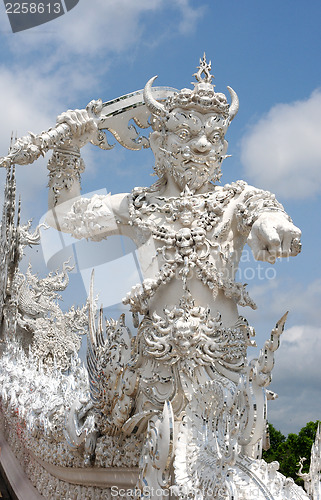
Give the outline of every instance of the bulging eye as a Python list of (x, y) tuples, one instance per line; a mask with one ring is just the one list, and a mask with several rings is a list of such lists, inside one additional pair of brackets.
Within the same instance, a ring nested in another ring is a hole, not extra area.
[(187, 129), (180, 129), (178, 133), (177, 134), (180, 139), (184, 141), (188, 140), (190, 137), (190, 131)]
[(214, 144), (220, 144), (222, 140), (221, 136), (218, 132), (214, 132), (209, 139), (210, 139), (210, 141)]

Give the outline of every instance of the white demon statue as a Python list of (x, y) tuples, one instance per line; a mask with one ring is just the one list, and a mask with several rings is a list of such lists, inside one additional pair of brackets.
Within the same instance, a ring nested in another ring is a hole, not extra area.
[[(139, 93), (129, 95), (122, 111), (133, 116), (138, 127), (153, 127), (149, 139), (138, 139), (133, 129), (123, 125), (120, 109), (121, 100), (110, 101), (107, 106), (98, 101), (90, 103), (86, 109), (69, 111), (59, 116), (54, 130), (30, 140), (29, 149), (21, 147), (27, 157), (22, 163), (50, 148), (54, 137), (54, 152), (49, 164), (49, 210), (47, 222), (61, 231), (70, 233), (75, 237), (99, 241), (115, 233), (130, 237), (137, 246), (143, 281), (132, 288), (123, 300), (132, 312), (137, 333), (134, 337), (121, 319), (107, 323), (107, 336), (103, 332), (102, 319), (95, 321), (94, 301), (91, 296), (90, 325), (87, 358), (92, 403), (81, 410), (79, 403), (70, 419), (76, 427), (67, 429), (71, 441), (77, 446), (77, 411), (96, 420), (96, 431), (114, 436), (140, 435), (144, 439), (138, 484), (142, 498), (158, 498), (229, 499), (308, 499), (303, 490), (277, 472), (276, 463), (268, 465), (261, 458), (262, 447), (267, 446), (266, 423), (266, 399), (274, 397), (266, 388), (270, 383), (274, 357), (285, 322), (286, 314), (277, 324), (258, 359), (247, 362), (247, 347), (253, 344), (254, 331), (238, 311), (238, 306), (256, 308), (244, 285), (234, 280), (244, 244), (249, 243), (255, 259), (274, 263), (277, 258), (297, 255), (300, 251), (300, 232), (272, 193), (249, 186), (241, 180), (224, 186), (219, 185), (222, 164), (227, 152), (226, 131), (238, 111), (239, 103), (235, 91), (228, 86), (231, 105), (224, 94), (215, 92), (211, 73), (211, 63), (206, 63), (205, 54), (195, 75), (194, 88), (178, 90), (153, 88), (154, 77), (145, 86), (142, 100), (138, 107)], [(151, 187), (137, 187), (130, 193), (84, 198), (80, 196), (80, 174), (84, 168), (79, 149), (89, 142), (111, 149), (102, 132), (104, 128), (109, 130), (123, 146), (133, 149), (150, 146), (155, 156), (155, 172), (159, 179)], [(19, 157), (19, 145), (11, 154)]]

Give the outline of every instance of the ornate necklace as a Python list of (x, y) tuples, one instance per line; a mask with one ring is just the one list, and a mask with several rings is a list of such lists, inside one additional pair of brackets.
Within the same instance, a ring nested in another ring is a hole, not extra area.
[[(256, 307), (242, 284), (227, 277), (222, 272), (218, 271), (214, 263), (209, 260), (210, 247), (219, 247), (215, 240), (218, 235), (214, 235), (210, 240), (206, 237), (208, 232), (214, 228), (222, 218), (224, 211), (231, 200), (244, 189), (245, 183), (237, 182), (214, 192), (204, 194), (194, 195), (187, 189), (181, 193), (180, 197), (166, 198), (158, 197), (159, 202), (150, 203), (147, 198), (148, 188), (135, 188), (132, 193), (131, 199), (129, 204), (130, 224), (135, 225), (141, 229), (149, 232), (155, 240), (161, 241), (164, 245), (157, 249), (157, 255), (162, 254), (164, 263), (154, 278), (146, 278), (142, 284), (137, 285), (128, 293), (123, 302), (130, 305), (132, 312), (144, 314), (149, 313), (149, 299), (154, 296), (159, 287), (170, 282), (174, 276), (181, 278), (184, 292), (188, 292), (187, 281), (193, 271), (198, 279), (211, 289), (215, 297), (219, 290), (223, 290), (227, 298), (233, 298), (242, 306)], [(153, 219), (152, 214), (164, 214), (166, 221), (172, 224), (178, 221), (184, 226), (177, 229), (159, 224)], [(224, 226), (219, 233), (223, 234)]]

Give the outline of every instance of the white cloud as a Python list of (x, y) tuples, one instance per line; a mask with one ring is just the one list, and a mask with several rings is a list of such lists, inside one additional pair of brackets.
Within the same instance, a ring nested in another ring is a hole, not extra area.
[(251, 289), (251, 295), (257, 302), (259, 311), (264, 311), (268, 303), (268, 315), (272, 318), (277, 318), (286, 311), (290, 310), (290, 316), (292, 321), (303, 321), (311, 325), (316, 326), (321, 325), (321, 311), (320, 307), (321, 299), (321, 279), (319, 278), (311, 282), (304, 284), (290, 280), (283, 281), (281, 280), (270, 280), (262, 285), (257, 285)]
[[(10, 143), (11, 135), (18, 138), (28, 135), (29, 131), (38, 134), (54, 126), (56, 121), (56, 116), (66, 109), (68, 105), (64, 100), (66, 96), (63, 90), (67, 88), (71, 96), (78, 85), (75, 72), (72, 78), (62, 69), (53, 73), (35, 63), (31, 63), (28, 67), (12, 64), (10, 68), (0, 64), (0, 101), (2, 116), (6, 118), (0, 121), (0, 156), (6, 156)], [(46, 208), (47, 191), (46, 187), (48, 182), (46, 165), (50, 155), (49, 151), (45, 159), (40, 158), (33, 165), (17, 166), (17, 193), (21, 195), (23, 202), (23, 220), (32, 217), (36, 220), (40, 218)], [(88, 171), (91, 171), (91, 159), (93, 154), (90, 148), (85, 148), (83, 155)], [(0, 182), (4, 185), (5, 172), (0, 168)], [(89, 79), (83, 78), (83, 86), (87, 84)]]
[(265, 189), (272, 190), (285, 198), (306, 198), (321, 193), (321, 123), (320, 119), (321, 109), (321, 91), (316, 89), (308, 99), (287, 104), (279, 104), (275, 106), (252, 127), (243, 139), (241, 146), (241, 159), (249, 180)]
[(289, 374), (297, 379), (296, 384), (298, 388), (305, 386), (306, 382), (312, 383), (314, 380), (318, 386), (321, 379), (321, 366), (320, 362), (321, 356), (321, 328), (310, 325), (297, 325), (285, 330), (281, 338), (281, 346), (277, 354), (277, 367), (274, 369), (278, 379), (282, 382), (289, 380)]
[[(41, 50), (42, 46), (47, 51), (49, 45), (60, 63), (72, 54), (81, 56), (84, 65), (91, 61), (86, 61), (85, 57), (90, 55), (101, 61), (104, 56), (105, 60), (104, 66), (108, 65), (107, 58), (108, 54), (118, 54), (131, 48), (131, 53), (138, 50), (141, 42), (148, 44), (155, 43), (156, 34), (153, 30), (153, 24), (162, 22), (160, 16), (170, 9), (171, 15), (163, 18), (166, 30), (172, 23), (173, 31), (182, 34), (187, 34), (193, 31), (199, 19), (203, 15), (204, 7), (192, 7), (190, 0), (128, 0), (95, 0), (95, 3), (81, 2), (69, 12), (55, 20), (28, 31), (28, 37), (25, 32), (16, 33), (13, 43), (17, 52), (26, 51), (33, 49)], [(158, 15), (146, 20), (145, 16), (150, 14)], [(6, 20), (6, 32), (9, 26)], [(98, 65), (95, 71), (101, 71)]]
[(8, 149), (11, 130), (19, 137), (26, 134), (28, 130), (37, 129), (41, 131), (52, 125), (52, 119), (50, 116), (52, 113), (58, 98), (55, 87), (58, 82), (53, 83), (49, 78), (45, 78), (42, 74), (31, 69), (19, 69), (19, 67), (15, 67), (11, 69), (1, 66), (0, 71), (0, 82), (1, 110), (5, 119), (1, 121), (1, 133), (0, 138), (2, 151), (5, 145)]
[(57, 32), (60, 45), (64, 45), (67, 50), (84, 55), (97, 51), (112, 52), (120, 53), (130, 45), (135, 45), (138, 41), (142, 33), (141, 17), (144, 13), (157, 10), (162, 7), (163, 0), (138, 0), (134, 2), (130, 0), (118, 0), (117, 2), (105, 0), (96, 0), (94, 9), (86, 2), (81, 2), (67, 15), (60, 18), (59, 29)]
[[(15, 137), (21, 137), (27, 135), (30, 130), (37, 134), (55, 125), (55, 119), (62, 106), (60, 102), (58, 89), (62, 87), (65, 82), (62, 75), (57, 75), (54, 79), (44, 75), (33, 66), (22, 68), (14, 65), (9, 69), (2, 65), (0, 69), (0, 85), (1, 107), (2, 114), (5, 118), (0, 122), (0, 156), (6, 156), (10, 142), (11, 134)], [(46, 160), (41, 159), (30, 166), (17, 166), (17, 193), (21, 194), (24, 206), (31, 202), (34, 209), (39, 208), (40, 197), (45, 190), (47, 179)], [(37, 215), (29, 209), (23, 211), (23, 221), (27, 217)], [(4, 180), (4, 172), (1, 172), (1, 179)]]
[(198, 21), (204, 14), (205, 10), (203, 6), (198, 6), (197, 8), (193, 8), (190, 4), (189, 0), (177, 0), (173, 3), (180, 9), (182, 17), (180, 22), (178, 26), (179, 32), (183, 35), (189, 34), (189, 33), (193, 32), (196, 26)]

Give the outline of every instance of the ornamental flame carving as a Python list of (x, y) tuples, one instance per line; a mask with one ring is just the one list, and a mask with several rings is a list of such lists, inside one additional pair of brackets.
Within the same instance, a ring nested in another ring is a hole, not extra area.
[[(2, 166), (31, 163), (39, 154), (54, 149), (49, 165), (49, 201), (48, 224), (72, 235), (97, 241), (117, 233), (129, 236), (136, 244), (144, 279), (129, 291), (122, 301), (132, 311), (135, 334), (126, 326), (124, 318), (104, 320), (102, 310), (97, 311), (93, 276), (88, 306), (87, 365), (83, 369), (75, 356), (69, 356), (68, 373), (64, 357), (69, 346), (54, 350), (55, 362), (39, 371), (37, 358), (50, 346), (48, 338), (72, 339), (72, 331), (83, 329), (84, 309), (61, 315), (59, 307), (51, 301), (43, 305), (42, 286), (46, 287), (48, 297), (57, 290), (52, 283), (65, 283), (68, 274), (50, 276), (45, 281), (37, 280), (29, 270), (26, 276), (16, 275), (16, 288), (21, 290), (17, 323), (28, 328), (33, 325), (34, 336), (29, 355), (17, 350), (3, 356), (0, 367), (2, 410), (6, 419), (10, 419), (10, 409), (14, 407), (28, 447), (39, 462), (38, 477), (30, 476), (40, 491), (44, 491), (43, 481), (48, 473), (56, 488), (51, 498), (60, 498), (67, 490), (60, 480), (61, 467), (89, 467), (87, 477), (102, 468), (124, 483), (125, 472), (133, 469), (135, 480), (131, 479), (128, 497), (137, 496), (156, 499), (171, 498), (202, 500), (307, 499), (308, 494), (277, 472), (278, 464), (266, 464), (261, 458), (262, 448), (267, 446), (266, 425), (266, 400), (272, 397), (269, 386), (276, 351), (285, 324), (286, 313), (277, 323), (258, 358), (248, 362), (247, 349), (254, 344), (255, 333), (237, 306), (257, 308), (245, 285), (234, 280), (244, 245), (249, 244), (256, 259), (273, 263), (278, 257), (295, 256), (301, 251), (300, 232), (272, 193), (249, 186), (242, 180), (220, 187), (222, 161), (227, 157), (226, 133), (240, 106), (236, 92), (229, 86), (230, 104), (224, 94), (215, 91), (211, 67), (204, 56), (200, 61), (193, 89), (153, 88), (155, 77), (150, 79), (143, 90), (106, 103), (92, 101), (85, 110), (68, 111), (58, 117), (56, 127), (47, 132), (19, 139), (1, 162)], [(89, 142), (110, 150), (105, 133), (107, 129), (121, 145), (134, 150), (150, 146), (155, 156), (155, 172), (159, 178), (152, 186), (134, 188), (131, 193), (73, 199), (80, 194), (80, 175), (85, 168), (79, 149)], [(68, 485), (68, 493), (78, 498), (95, 498), (109, 498), (118, 486), (106, 479), (103, 489), (78, 477)], [(26, 397), (19, 387), (22, 377), (31, 385), (32, 375), (35, 379), (32, 397)], [(49, 374), (58, 382), (51, 387), (52, 398), (43, 406)], [(150, 126), (153, 130), (148, 137), (140, 135), (138, 129)], [(318, 469), (316, 456), (320, 449), (315, 445), (314, 475)], [(14, 449), (18, 439), (9, 433), (8, 438)], [(124, 126), (132, 118), (138, 128)], [(43, 310), (51, 311), (49, 317), (43, 318)], [(47, 453), (48, 439), (54, 453)], [(7, 210), (2, 218), (7, 225)], [(3, 381), (9, 374), (10, 384)], [(311, 498), (317, 498), (314, 488)]]

